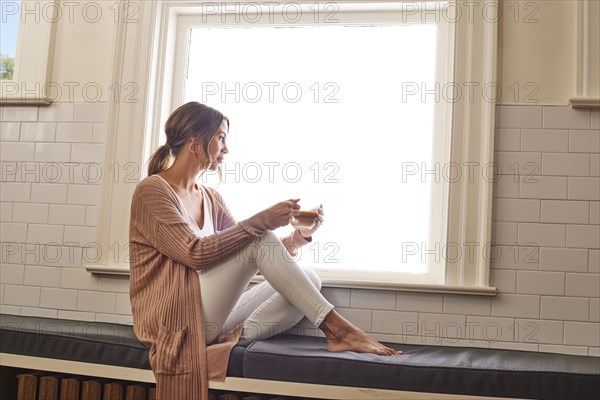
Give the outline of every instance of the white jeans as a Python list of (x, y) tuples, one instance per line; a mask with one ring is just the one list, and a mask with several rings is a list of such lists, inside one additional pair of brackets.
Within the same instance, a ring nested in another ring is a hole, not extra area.
[[(206, 344), (214, 342), (223, 331), (227, 331), (244, 322), (244, 327), (239, 342), (249, 342), (268, 338), (292, 328), (305, 316), (316, 326), (320, 325), (325, 317), (334, 307), (320, 294), (321, 282), (317, 275), (311, 270), (303, 270), (293, 260), (278, 237), (273, 232), (269, 231), (243, 249), (236, 255), (222, 264), (199, 273)], [(267, 280), (246, 291), (248, 284), (259, 271)]]

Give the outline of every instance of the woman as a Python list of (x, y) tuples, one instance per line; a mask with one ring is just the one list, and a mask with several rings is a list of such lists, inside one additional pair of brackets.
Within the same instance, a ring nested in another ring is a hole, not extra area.
[[(197, 177), (204, 172), (217, 170), (228, 151), (226, 143), (230, 122), (219, 111), (192, 101), (174, 111), (165, 125), (166, 143), (157, 150), (150, 159), (148, 177), (138, 184), (132, 199), (130, 229), (131, 301), (135, 332), (139, 340), (150, 347), (150, 362), (157, 381), (157, 398), (162, 399), (207, 398), (208, 379), (224, 379), (230, 350), (238, 340), (247, 341), (263, 339), (290, 328), (305, 316), (323, 331), (330, 351), (352, 351), (391, 355), (397, 352), (377, 342), (339, 315), (320, 293), (320, 281), (312, 271), (302, 271), (291, 258), (299, 247), (311, 241), (312, 235), (323, 221), (321, 207), (316, 226), (309, 230), (296, 230), (286, 238), (278, 239), (271, 230), (287, 225), (299, 209), (298, 199), (283, 201), (245, 220), (236, 222), (217, 191), (197, 184)], [(267, 281), (246, 290), (248, 283), (258, 271)]]

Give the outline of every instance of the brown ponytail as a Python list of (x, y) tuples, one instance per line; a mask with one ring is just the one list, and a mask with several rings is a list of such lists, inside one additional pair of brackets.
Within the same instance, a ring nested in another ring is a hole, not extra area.
[(172, 158), (170, 150), (167, 145), (162, 145), (156, 150), (150, 158), (148, 162), (148, 177), (169, 168), (172, 162)]

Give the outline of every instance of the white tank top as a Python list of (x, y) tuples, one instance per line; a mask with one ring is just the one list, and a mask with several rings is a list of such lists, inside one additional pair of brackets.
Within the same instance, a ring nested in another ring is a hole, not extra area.
[(209, 197), (205, 193), (205, 189), (199, 186), (201, 190), (203, 197), (203, 204), (204, 224), (201, 230), (191, 216), (188, 213), (184, 206), (183, 208), (188, 225), (197, 236), (202, 237), (209, 236), (215, 233), (214, 228), (212, 214), (212, 209)]
[[(199, 186), (201, 189), (203, 197), (203, 203), (204, 223), (202, 229), (199, 228), (195, 220), (190, 216), (184, 206), (185, 217), (189, 226), (196, 236), (201, 237), (209, 236), (215, 233), (214, 228), (212, 216), (212, 209), (210, 201), (203, 187)], [(197, 272), (199, 279), (203, 271), (203, 270), (198, 270)], [(202, 279), (199, 280), (202, 282)]]

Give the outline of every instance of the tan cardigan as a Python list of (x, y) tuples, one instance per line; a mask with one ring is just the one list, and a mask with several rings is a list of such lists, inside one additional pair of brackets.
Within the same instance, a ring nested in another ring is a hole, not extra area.
[[(130, 241), (130, 296), (135, 334), (140, 341), (150, 348), (149, 358), (157, 383), (157, 399), (206, 399), (208, 395), (208, 380), (224, 380), (226, 372), (229, 355), (239, 336), (239, 330), (225, 334), (216, 345), (205, 346), (201, 306), (200, 286), (197, 271), (216, 266), (233, 256), (264, 232), (251, 227), (247, 221), (236, 222), (216, 190), (207, 187), (206, 193), (210, 197), (215, 234), (202, 238), (195, 235), (185, 220), (183, 207), (171, 186), (158, 176), (153, 175), (141, 181), (137, 186), (132, 199), (129, 237)], [(299, 247), (307, 243), (296, 229), (290, 236), (280, 239), (293, 256)]]

